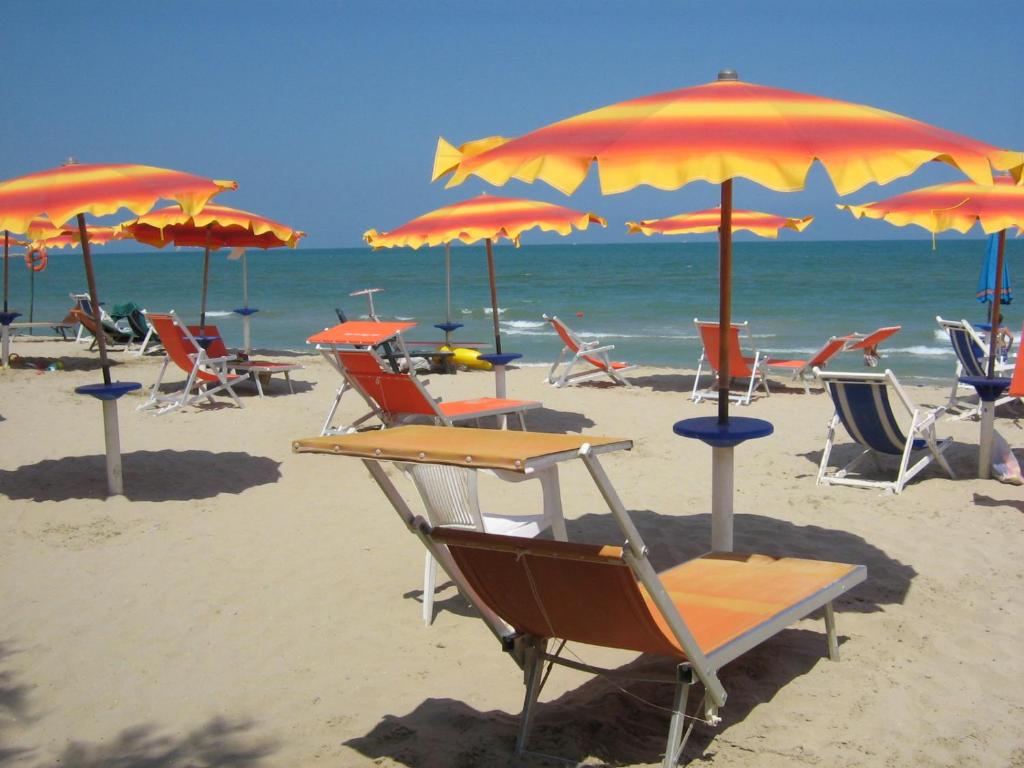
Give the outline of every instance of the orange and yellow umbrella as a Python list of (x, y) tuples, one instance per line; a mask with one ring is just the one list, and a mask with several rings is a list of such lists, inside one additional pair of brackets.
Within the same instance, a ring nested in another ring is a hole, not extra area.
[[(966, 234), (977, 222), (986, 234), (999, 233), (991, 322), (993, 328), (997, 328), (1005, 251), (1006, 230), (1012, 227), (1024, 228), (1024, 188), (1008, 176), (998, 176), (993, 185), (982, 185), (967, 181), (935, 185), (915, 190), (876, 202), (859, 205), (844, 204), (837, 207), (847, 210), (857, 218), (869, 218), (883, 220), (897, 226), (917, 225), (934, 234), (951, 229)], [(993, 377), (997, 336), (994, 332), (990, 337), (989, 377)]]
[[(154, 211), (119, 225), (124, 235), (151, 246), (162, 248), (168, 245), (201, 247), (205, 248), (201, 302), (200, 327), (205, 327), (206, 305), (210, 251), (226, 247), (234, 249), (255, 248), (265, 249), (281, 247), (295, 248), (305, 233), (260, 215), (225, 206), (211, 204), (194, 213), (190, 213), (181, 206), (171, 206)], [(243, 289), (247, 306), (247, 277)]]
[(431, 246), (445, 244), (458, 240), (468, 244), (482, 240), (486, 243), (496, 352), (501, 354), (498, 308), (492, 244), (494, 240), (508, 239), (518, 246), (522, 232), (537, 228), (563, 235), (569, 235), (573, 229), (586, 230), (591, 222), (605, 227), (607, 221), (593, 213), (576, 211), (563, 206), (526, 199), (497, 197), (484, 194), (477, 197), (437, 209), (414, 219), (391, 231), (379, 233), (371, 228), (363, 237), (372, 248), (409, 247), (416, 249), (424, 245)]
[[(434, 180), (450, 174), (447, 186), (454, 187), (473, 175), (499, 187), (514, 178), (526, 182), (543, 181), (569, 195), (577, 189), (595, 163), (603, 194), (622, 193), (644, 184), (671, 191), (696, 180), (722, 184), (722, 224), (732, 220), (732, 179), (745, 178), (777, 191), (800, 191), (815, 159), (823, 165), (838, 193), (848, 194), (871, 182), (884, 184), (910, 174), (927, 161), (940, 161), (956, 167), (978, 184), (992, 184), (992, 170), (1010, 170), (1018, 180), (1024, 170), (1024, 153), (1009, 151), (878, 108), (743, 82), (728, 69), (715, 82), (629, 100), (565, 119), (514, 139), (495, 137), (456, 147), (441, 139), (435, 156)], [(720, 323), (726, 328), (731, 320), (731, 225), (723, 226), (720, 237)], [(728, 424), (728, 364), (720, 371), (719, 424)], [(722, 333), (721, 358), (726, 361), (727, 335)]]
[[(697, 212), (683, 213), (660, 219), (653, 219), (626, 223), (630, 234), (641, 233), (645, 235), (658, 234), (668, 235), (685, 234), (700, 234), (718, 232), (721, 226), (721, 208), (717, 207)], [(748, 210), (733, 210), (731, 224), (732, 232), (747, 231), (764, 238), (777, 238), (780, 229), (787, 228), (801, 233), (813, 220), (813, 216), (795, 218)]]
[[(141, 165), (115, 164), (78, 164), (71, 160), (64, 166), (0, 182), (0, 229), (24, 233), (37, 217), (44, 215), (58, 228), (74, 217), (77, 221), (88, 287), (95, 317), (99, 317), (99, 298), (93, 269), (85, 213), (101, 216), (126, 208), (137, 215), (148, 211), (161, 199), (174, 200), (191, 213), (198, 213), (211, 197), (223, 190), (237, 188), (235, 182), (213, 180), (177, 171)], [(105, 341), (101, 333), (97, 338), (103, 377), (103, 385), (79, 390), (101, 399), (103, 406), (106, 446), (108, 492), (112, 495), (123, 493), (123, 487), (116, 407), (116, 398), (138, 384), (126, 382), (112, 385)]]

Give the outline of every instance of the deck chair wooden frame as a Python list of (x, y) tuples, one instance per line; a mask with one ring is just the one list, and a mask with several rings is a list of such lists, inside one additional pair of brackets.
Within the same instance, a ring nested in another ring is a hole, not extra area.
[(848, 340), (844, 337), (837, 337), (833, 336), (828, 339), (821, 349), (809, 358), (784, 360), (767, 357), (763, 360), (763, 364), (767, 371), (775, 369), (790, 372), (794, 381), (799, 381), (803, 386), (806, 394), (810, 394), (810, 383), (816, 380), (814, 369), (824, 367), (827, 362), (846, 347)]
[[(760, 384), (763, 388), (766, 396), (770, 394), (763, 367), (765, 356), (755, 348), (753, 356), (743, 354), (741, 346), (741, 335), (749, 344), (750, 334), (748, 322), (732, 323), (729, 332), (730, 380), (743, 379), (747, 380), (747, 388), (744, 393), (730, 394), (729, 399), (742, 405), (750, 405), (755, 388)], [(694, 321), (703, 345), (691, 399), (698, 403), (705, 399), (718, 400), (719, 342), (719, 323), (715, 321), (701, 321), (695, 317)], [(711, 384), (703, 389), (699, 386), (705, 363), (713, 377)]]
[[(163, 363), (146, 401), (137, 410), (154, 409), (157, 414), (162, 414), (194, 404), (204, 399), (213, 404), (213, 395), (223, 391), (231, 397), (237, 407), (244, 407), (232, 387), (242, 378), (229, 370), (227, 357), (211, 357), (173, 311), (166, 313), (148, 313), (148, 319), (156, 331), (165, 352)], [(160, 391), (166, 372), (172, 363), (188, 375), (181, 390), (166, 394)]]
[[(558, 317), (542, 314), (543, 319), (550, 323), (564, 345), (558, 356), (552, 364), (545, 381), (557, 388), (565, 387), (604, 376), (608, 377), (615, 383), (629, 387), (633, 385), (622, 375), (636, 368), (636, 365), (610, 359), (609, 353), (615, 349), (615, 345), (604, 344), (596, 340), (587, 342), (582, 340)], [(582, 363), (586, 369), (572, 374), (572, 369)]]
[[(950, 415), (953, 420), (980, 417), (981, 405), (975, 389), (960, 382), (960, 376), (977, 376), (984, 377), (988, 375), (988, 344), (967, 319), (949, 320), (936, 315), (936, 323), (947, 333), (957, 360), (955, 373), (946, 410), (958, 412)], [(1013, 368), (1007, 361), (996, 360), (995, 370), (996, 374), (1005, 373)], [(1016, 399), (1009, 394), (996, 400), (995, 407)]]
[[(817, 373), (831, 396), (836, 409), (827, 429), (826, 441), (817, 476), (817, 484), (837, 484), (880, 489), (897, 494), (902, 492), (906, 484), (934, 460), (954, 479), (955, 475), (943, 453), (952, 443), (952, 438), (936, 439), (935, 426), (938, 417), (946, 410), (945, 406), (929, 409), (917, 408), (890, 369), (880, 373), (823, 372), (818, 369)], [(872, 458), (880, 469), (877, 459), (881, 455), (897, 456), (899, 464), (895, 480), (883, 481), (849, 476), (866, 458)], [(828, 467), (837, 429), (840, 424), (863, 451), (841, 469), (829, 471)], [(897, 422), (891, 403), (890, 392), (895, 393), (895, 398), (911, 420), (905, 432)], [(924, 450), (925, 454), (914, 464), (910, 464), (912, 452)]]
[[(262, 379), (278, 373), (283, 374), (290, 393), (294, 395), (294, 389), (290, 376), (290, 372), (304, 369), (303, 365), (296, 363), (283, 363), (278, 361), (260, 360), (239, 357), (227, 348), (219, 329), (217, 325), (207, 324), (204, 328), (204, 335), (215, 337), (206, 350), (209, 356), (216, 358), (224, 357), (228, 360), (227, 366), (230, 371), (243, 376), (254, 383), (259, 397), (265, 397)], [(189, 325), (187, 330), (194, 335), (198, 335), (201, 325)]]
[[(647, 547), (599, 461), (599, 454), (632, 446), (631, 442), (602, 437), (488, 432), (484, 441), (473, 441), (472, 430), (447, 430), (418, 426), (375, 433), (300, 440), (292, 444), (295, 452), (318, 452), (360, 457), (407, 528), (415, 533), (478, 612), (509, 655), (523, 671), (526, 690), (515, 752), (525, 752), (547, 666), (560, 665), (589, 673), (617, 674), (549, 651), (549, 642), (555, 639), (666, 656), (675, 662), (674, 671), (664, 679), (675, 686), (663, 767), (676, 766), (689, 733), (684, 720), (690, 716), (715, 725), (728, 696), (717, 674), (720, 668), (801, 619), (823, 608), (828, 657), (839, 660), (833, 601), (866, 578), (865, 566), (731, 553), (712, 553), (657, 574), (647, 558)], [(530, 475), (573, 457), (583, 460), (625, 539), (621, 547), (519, 538), (432, 525), (414, 514), (382, 465), (385, 460), (465, 466), (468, 451), (478, 451), (469, 458), (476, 469), (497, 469)], [(693, 716), (686, 714), (690, 686), (699, 678), (706, 694)], [(538, 447), (528, 454), (532, 440)]]
[(415, 418), (425, 418), (437, 424), (449, 426), (469, 421), (479, 423), (483, 418), (516, 415), (521, 429), (526, 430), (525, 411), (541, 407), (541, 402), (485, 397), (465, 400), (441, 401), (432, 397), (426, 388), (426, 384), (414, 371), (394, 372), (370, 349), (338, 349), (334, 354), (346, 383), (363, 398), (371, 410), (348, 426), (338, 429), (326, 424), (321, 434), (340, 434), (353, 431), (375, 416), (384, 427), (392, 427)]

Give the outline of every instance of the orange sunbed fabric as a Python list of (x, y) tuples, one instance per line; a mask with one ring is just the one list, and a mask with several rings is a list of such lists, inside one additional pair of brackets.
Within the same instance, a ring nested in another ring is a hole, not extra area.
[[(685, 654), (652, 599), (621, 558), (620, 548), (520, 538), (451, 529), (435, 529), (430, 534), (437, 542), (448, 546), (459, 568), (483, 600), (516, 630), (542, 637), (555, 637), (596, 645), (684, 658)], [(659, 579), (705, 655), (714, 651), (850, 573), (856, 565), (719, 552), (693, 560), (659, 574)]]
[(416, 326), (415, 322), (348, 321), (316, 333), (308, 338), (306, 342), (314, 344), (334, 344), (368, 346), (374, 346), (390, 339), (402, 332)]
[[(753, 357), (746, 357), (741, 354), (739, 337), (739, 328), (735, 326), (730, 326), (728, 343), (729, 361), (729, 371), (731, 377), (748, 377), (752, 375)], [(715, 324), (703, 324), (699, 327), (706, 354), (710, 363), (715, 371), (720, 370), (719, 347), (719, 326)]]
[[(168, 357), (182, 370), (186, 372), (191, 372), (194, 366), (194, 361), (188, 356), (195, 353), (195, 349), (188, 344), (183, 330), (176, 324), (171, 316), (166, 314), (148, 313), (147, 318), (157, 333)], [(201, 369), (196, 372), (199, 379), (208, 382), (220, 382), (219, 377)], [(228, 379), (239, 378), (235, 375), (229, 374)]]
[[(1009, 389), (1008, 394), (1015, 397), (1024, 397), (1024, 363), (1022, 363), (1024, 356), (1018, 353)], [(1024, 324), (1020, 333), (1024, 334)], [(1024, 340), (1024, 335), (1017, 337)]]
[[(187, 330), (194, 335), (199, 335), (201, 326), (205, 336), (214, 337), (207, 347), (208, 354), (213, 358), (224, 357), (233, 358), (234, 356), (227, 348), (217, 325), (208, 324), (204, 326), (189, 325)], [(294, 370), (301, 368), (301, 366), (293, 363), (283, 363), (274, 361), (245, 359), (232, 361), (231, 368), (237, 363), (247, 369), (258, 368), (272, 373), (277, 371)]]
[[(557, 333), (565, 345), (574, 353), (579, 352), (580, 347), (577, 342), (569, 332), (567, 328), (561, 321), (556, 318), (552, 318), (552, 323)], [(582, 358), (598, 369), (605, 370), (608, 366), (598, 358), (587, 355), (582, 355)], [(617, 370), (630, 367), (628, 363), (624, 362), (611, 362), (610, 367)]]

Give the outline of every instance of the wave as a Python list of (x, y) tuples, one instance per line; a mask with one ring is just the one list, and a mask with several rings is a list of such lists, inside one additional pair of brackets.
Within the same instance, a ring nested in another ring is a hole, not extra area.
[(511, 320), (507, 321), (502, 321), (502, 327), (527, 329), (532, 328), (541, 328), (546, 327), (548, 323), (541, 321), (515, 320)]
[[(489, 307), (484, 307), (483, 310), (484, 314), (488, 316), (493, 316), (493, 308)], [(506, 311), (506, 308), (499, 307), (498, 310), (499, 316)]]
[(232, 311), (216, 310), (209, 310), (205, 313), (207, 317), (228, 317), (233, 315), (235, 313)]
[(891, 348), (881, 351), (921, 356), (933, 357), (940, 356), (955, 356), (951, 347), (932, 347), (921, 345), (897, 348)]

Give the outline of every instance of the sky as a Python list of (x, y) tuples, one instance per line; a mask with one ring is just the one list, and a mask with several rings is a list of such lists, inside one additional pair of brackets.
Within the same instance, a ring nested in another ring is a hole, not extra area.
[[(593, 174), (570, 198), (540, 182), (493, 188), (475, 179), (449, 190), (429, 179), (438, 136), (456, 143), (491, 135), (514, 136), (584, 111), (644, 95), (713, 81), (722, 68), (734, 68), (742, 80), (885, 108), (1005, 148), (1024, 150), (1024, 48), (1019, 44), (1024, 8), (1021, 2), (862, 0), (856, 2), (695, 0), (669, 2), (521, 0), (329, 2), (325, 0), (177, 0), (160, 3), (149, 1), (4, 0), (2, 90), (8, 107), (0, 144), (0, 180), (57, 166), (71, 155), (81, 162), (143, 163), (238, 181), (239, 190), (221, 195), (217, 202), (259, 213), (308, 232), (304, 247), (359, 247), (366, 229), (389, 230), (418, 215), (483, 192), (551, 201), (604, 215), (610, 226), (572, 235), (574, 243), (629, 242), (623, 222), (711, 207), (719, 202), (718, 188), (698, 181), (672, 193), (645, 188), (602, 197)], [(924, 230), (860, 221), (834, 207), (839, 198), (817, 164), (803, 192), (781, 194), (738, 180), (735, 206), (817, 219), (799, 238), (817, 240), (928, 238)], [(843, 201), (864, 203), (924, 185), (961, 178), (956, 169), (933, 163), (910, 178), (880, 188), (871, 184)], [(523, 243), (556, 241), (556, 235), (530, 233)]]

